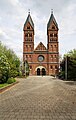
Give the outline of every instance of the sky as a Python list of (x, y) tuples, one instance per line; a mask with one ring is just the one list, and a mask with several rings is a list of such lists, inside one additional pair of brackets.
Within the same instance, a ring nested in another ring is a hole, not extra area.
[(51, 13), (51, 9), (53, 9), (53, 13), (56, 20), (58, 24), (59, 30), (59, 54), (62, 55), (63, 55), (69, 51), (73, 49), (76, 49), (76, 0), (0, 0), (0, 41), (9, 48), (11, 48), (17, 55), (20, 59), (22, 59), (23, 53), (23, 27), (25, 22), (28, 15), (28, 11), (30, 8), (30, 12), (33, 22), (34, 22), (35, 30), (35, 34), (34, 41), (35, 47), (37, 46), (39, 42), (43, 42), (44, 45), (47, 46), (47, 24), (49, 20)]

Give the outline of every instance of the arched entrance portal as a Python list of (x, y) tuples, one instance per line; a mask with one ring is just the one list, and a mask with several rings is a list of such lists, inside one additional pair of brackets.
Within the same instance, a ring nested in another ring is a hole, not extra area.
[(42, 75), (46, 75), (46, 72), (44, 68), (42, 68)]
[(37, 75), (40, 75), (40, 68), (38, 68), (37, 71)]
[(42, 66), (38, 66), (36, 69), (36, 75), (43, 75), (41, 76), (46, 75), (46, 68), (45, 68)]

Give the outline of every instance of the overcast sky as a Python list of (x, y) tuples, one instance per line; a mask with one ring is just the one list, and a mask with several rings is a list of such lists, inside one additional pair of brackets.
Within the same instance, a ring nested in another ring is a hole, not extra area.
[(0, 41), (4, 44), (9, 48), (13, 49), (17, 55), (21, 58), (22, 58), (23, 48), (23, 26), (28, 15), (28, 10), (29, 8), (31, 13), (30, 13), (34, 23), (35, 29), (35, 48), (39, 42), (42, 41), (46, 47), (47, 43), (47, 24), (51, 14), (51, 10), (52, 8), (54, 12), (53, 12), (59, 27), (59, 53), (63, 55), (66, 52), (75, 48), (76, 48), (76, 0), (0, 0)]

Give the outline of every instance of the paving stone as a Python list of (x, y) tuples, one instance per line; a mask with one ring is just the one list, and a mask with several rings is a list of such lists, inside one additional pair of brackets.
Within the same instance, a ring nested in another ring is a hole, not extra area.
[(43, 76), (45, 77), (37, 76), (31, 76), (26, 79), (24, 79), (18, 78), (19, 82), (19, 83), (6, 91), (0, 94), (0, 120), (76, 120), (76, 85), (72, 85), (67, 83), (66, 85), (66, 81), (62, 81), (57, 79), (54, 79), (50, 76)]

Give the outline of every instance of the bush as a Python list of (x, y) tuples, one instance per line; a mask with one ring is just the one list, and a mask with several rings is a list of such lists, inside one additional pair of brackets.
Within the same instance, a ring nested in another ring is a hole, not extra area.
[(18, 77), (23, 77), (22, 72), (20, 70)]
[(65, 71), (60, 71), (62, 72), (59, 72), (58, 78), (63, 80), (64, 78), (65, 80)]
[(13, 78), (9, 78), (7, 81), (8, 85), (9, 84), (16, 82), (17, 81)]
[(19, 59), (14, 52), (3, 45), (2, 45), (0, 41), (0, 83), (6, 83), (8, 79), (9, 78), (13, 77), (13, 78), (19, 75), (19, 71), (20, 61)]
[(12, 68), (9, 72), (9, 78), (13, 77), (14, 79), (17, 75), (18, 77), (19, 72), (18, 74), (17, 70), (13, 69)]
[(29, 72), (26, 72), (26, 76), (29, 76)]
[(0, 56), (0, 83), (5, 83), (7, 81), (8, 77), (9, 69), (10, 67), (6, 56), (5, 55), (1, 55), (3, 56)]

